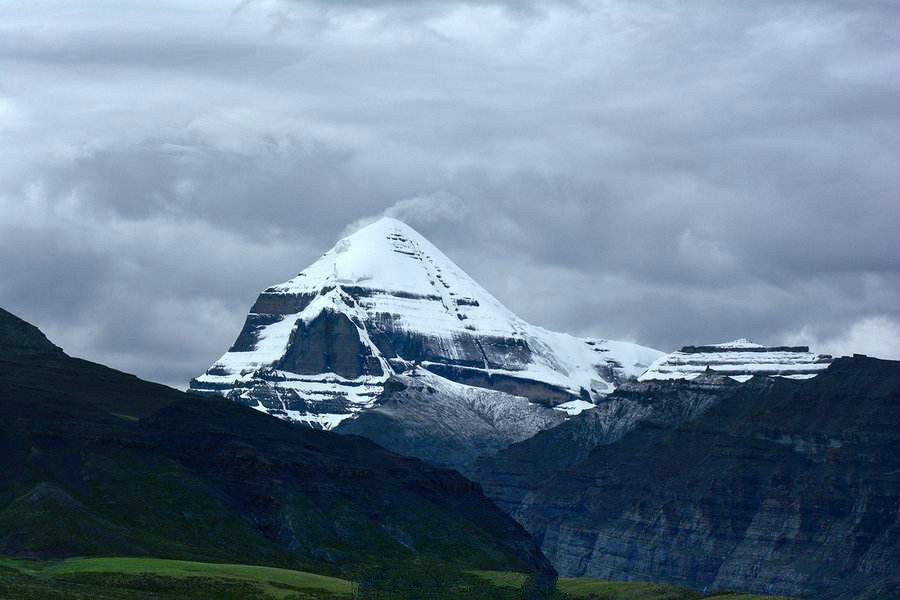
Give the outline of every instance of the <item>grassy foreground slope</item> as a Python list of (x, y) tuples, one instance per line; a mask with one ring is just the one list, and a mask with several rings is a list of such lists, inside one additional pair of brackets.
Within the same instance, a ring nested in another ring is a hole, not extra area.
[(115, 558), (74, 558), (57, 561), (0, 560), (0, 598), (97, 598), (136, 599), (166, 597), (192, 598), (249, 598), (347, 600), (356, 597), (358, 586), (347, 580), (298, 571), (248, 565), (220, 564), (147, 558)]
[[(550, 597), (554, 600), (791, 600), (783, 596), (767, 596), (722, 592), (707, 594), (667, 584), (632, 582), (619, 582), (590, 578), (569, 578), (559, 577), (556, 583), (554, 591)], [(529, 580), (529, 576), (522, 573), (495, 571), (475, 571), (474, 574), (490, 582), (497, 587), (522, 590)]]
[[(166, 598), (193, 600), (213, 598), (224, 600), (251, 598), (281, 600), (346, 600), (371, 597), (365, 588), (349, 580), (292, 570), (246, 565), (208, 563), (147, 558), (90, 558), (79, 557), (53, 561), (37, 561), (18, 559), (0, 559), (0, 599), (47, 600), (144, 600)], [(410, 572), (410, 589), (393, 597), (422, 599), (487, 598), (498, 600), (513, 600), (529, 598), (562, 600), (776, 600), (772, 597), (729, 594), (706, 595), (674, 586), (628, 582), (610, 582), (593, 579), (560, 579), (554, 589), (541, 596), (534, 596), (527, 588), (533, 576), (522, 573), (505, 571), (474, 571), (467, 573), (435, 572), (430, 582), (419, 573)], [(447, 577), (455, 578), (454, 585), (447, 585)]]
[(637, 582), (612, 582), (603, 580), (586, 578), (560, 578), (557, 583), (555, 600), (790, 600), (783, 596), (767, 596), (726, 592), (722, 593), (703, 594), (695, 591), (666, 584), (641, 583)]

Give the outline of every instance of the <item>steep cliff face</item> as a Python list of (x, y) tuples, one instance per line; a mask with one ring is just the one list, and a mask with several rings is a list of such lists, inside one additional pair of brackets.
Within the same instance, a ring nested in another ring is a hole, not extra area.
[[(735, 394), (713, 403), (704, 413), (673, 428), (645, 419), (616, 443), (596, 446), (582, 459), (544, 480), (539, 490), (530, 490), (511, 510), (533, 535), (561, 574), (666, 581), (703, 589), (727, 588), (814, 597), (893, 597), (900, 592), (897, 564), (900, 557), (900, 363), (858, 357), (839, 359), (815, 379), (800, 381), (758, 377), (736, 388)], [(553, 429), (534, 438), (549, 438)]]
[(662, 353), (634, 344), (596, 339), (582, 339), (532, 326), (513, 314), (422, 236), (400, 221), (384, 218), (339, 241), (336, 246), (292, 280), (265, 290), (258, 298), (232, 348), (205, 372), (190, 383), (192, 393), (222, 395), (274, 415), (328, 429), (376, 405), (389, 378), (417, 366), (456, 383), (501, 391), (549, 407), (560, 406), (571, 414), (613, 390), (619, 383), (644, 371)]
[(634, 382), (625, 383), (595, 408), (585, 411), (557, 426), (540, 432), (532, 437), (511, 445), (495, 454), (482, 456), (471, 471), (471, 476), (482, 484), (486, 494), (507, 512), (517, 517), (533, 502), (532, 498), (554, 476), (586, 459), (597, 446), (615, 443), (642, 423), (661, 428), (672, 428), (700, 415), (716, 403), (735, 394), (739, 385), (728, 377), (707, 373), (691, 380)]

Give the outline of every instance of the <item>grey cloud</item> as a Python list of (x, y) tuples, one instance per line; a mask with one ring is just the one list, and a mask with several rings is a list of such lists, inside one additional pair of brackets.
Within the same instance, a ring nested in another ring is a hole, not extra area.
[(181, 386), (228, 347), (257, 291), (294, 275), (352, 226), (382, 213), (406, 218), (511, 308), (535, 323), (576, 333), (632, 339), (662, 349), (745, 336), (768, 342), (801, 341), (850, 350), (868, 336), (884, 349), (900, 320), (900, 245), (894, 228), (900, 220), (900, 79), (900, 10), (894, 2), (535, 3), (519, 11), (510, 2), (247, 2), (235, 7), (83, 4), (74, 14), (49, 4), (0, 7), (0, 304), (36, 322), (69, 351)]

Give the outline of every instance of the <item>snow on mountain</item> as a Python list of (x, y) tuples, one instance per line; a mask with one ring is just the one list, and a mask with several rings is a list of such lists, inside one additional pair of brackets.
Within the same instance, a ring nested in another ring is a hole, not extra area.
[(799, 379), (811, 378), (828, 367), (831, 362), (831, 356), (811, 353), (807, 346), (763, 346), (742, 338), (731, 342), (701, 346), (685, 346), (679, 351), (660, 357), (642, 374), (638, 377), (638, 381), (682, 379), (692, 379), (709, 369), (742, 382), (756, 375), (778, 376)]
[(499, 450), (561, 423), (569, 417), (564, 411), (551, 409), (524, 398), (499, 391), (455, 383), (420, 367), (392, 377), (375, 406), (340, 424), (335, 431), (367, 437), (386, 448), (400, 454), (417, 457), (435, 465), (455, 469), (465, 474), (479, 457), (492, 455)]
[(613, 390), (619, 382), (640, 374), (663, 353), (638, 345), (601, 339), (584, 339), (530, 325), (511, 312), (419, 233), (397, 219), (384, 218), (344, 238), (295, 278), (261, 292), (233, 346), (203, 374), (190, 382), (193, 393), (223, 395), (274, 415), (330, 429), (345, 419), (373, 406), (388, 379), (417, 365), (456, 383), (508, 392), (548, 406), (563, 405), (568, 412), (575, 412)]

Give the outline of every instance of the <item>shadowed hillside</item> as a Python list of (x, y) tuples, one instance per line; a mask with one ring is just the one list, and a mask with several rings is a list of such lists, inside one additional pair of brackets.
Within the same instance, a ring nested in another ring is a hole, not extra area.
[(523, 529), (488, 501), (476, 485), (453, 472), (395, 455), (362, 438), (313, 430), (276, 419), (225, 399), (194, 397), (85, 361), (68, 357), (33, 327), (2, 310), (0, 326), (0, 554), (48, 558), (76, 555), (162, 556), (172, 558), (272, 565), (353, 577), (374, 592), (391, 583), (383, 577), (381, 565), (402, 566), (407, 574), (457, 568), (518, 569), (552, 576), (551, 568)]

